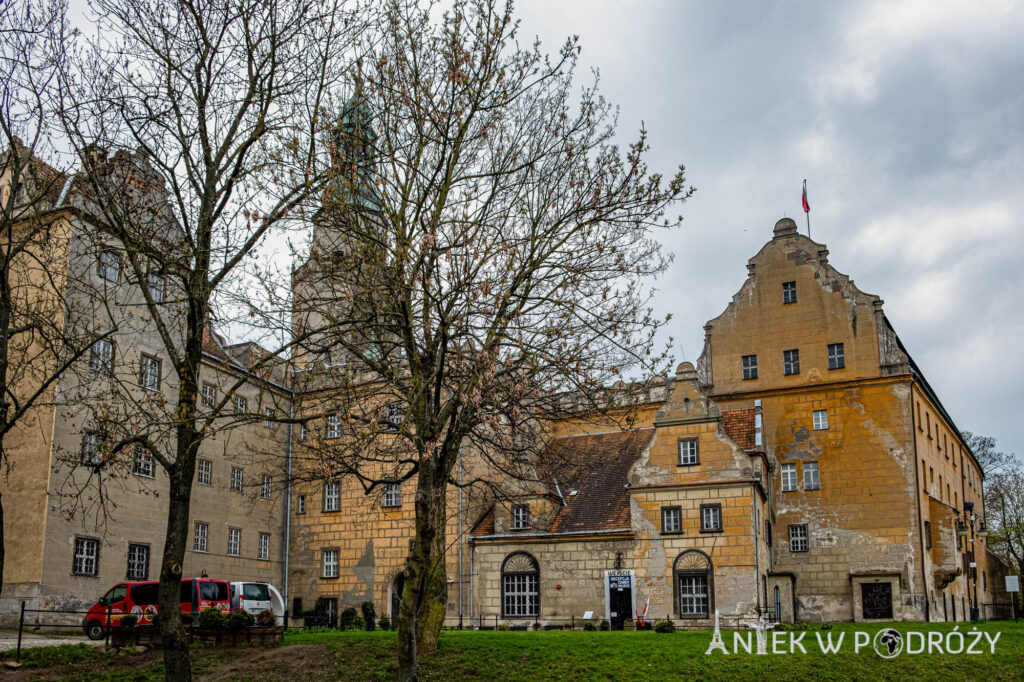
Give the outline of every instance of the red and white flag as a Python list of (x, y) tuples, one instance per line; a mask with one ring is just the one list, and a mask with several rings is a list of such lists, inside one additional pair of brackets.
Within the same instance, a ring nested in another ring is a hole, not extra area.
[(802, 205), (803, 209), (805, 213), (809, 213), (810, 209), (807, 195), (806, 178), (803, 182)]
[(645, 604), (645, 605), (641, 619), (641, 626), (643, 627), (645, 624), (646, 616), (648, 611), (649, 603), (649, 595), (648, 597)]

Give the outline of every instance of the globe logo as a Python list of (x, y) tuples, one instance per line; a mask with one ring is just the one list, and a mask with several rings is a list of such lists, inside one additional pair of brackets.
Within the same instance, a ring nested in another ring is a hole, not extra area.
[(886, 628), (877, 632), (873, 640), (873, 647), (877, 655), (883, 658), (888, 659), (894, 658), (900, 654), (903, 648), (904, 642), (900, 633), (894, 629)]

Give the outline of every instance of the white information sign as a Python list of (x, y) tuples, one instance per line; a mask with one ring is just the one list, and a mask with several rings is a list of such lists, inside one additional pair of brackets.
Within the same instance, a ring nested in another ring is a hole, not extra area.
[(1019, 580), (1019, 576), (1005, 576), (1006, 584), (1006, 588), (1007, 592), (1020, 592)]

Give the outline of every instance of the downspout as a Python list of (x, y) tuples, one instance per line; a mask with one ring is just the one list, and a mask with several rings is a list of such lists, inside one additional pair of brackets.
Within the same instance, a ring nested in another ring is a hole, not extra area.
[(463, 544), (464, 540), (463, 535), (463, 473), (462, 444), (460, 441), (459, 452), (459, 479), (458, 502), (458, 572), (459, 579), (458, 594), (458, 603), (459, 629), (463, 629)]
[(470, 551), (470, 575), (469, 598), (469, 605), (470, 627), (472, 627), (474, 616), (474, 557), (475, 549), (474, 538), (470, 537), (468, 540)]
[(752, 515), (754, 528), (753, 531), (755, 562), (755, 587), (758, 615), (761, 615), (761, 583), (759, 549), (759, 522), (757, 506), (757, 501), (758, 492), (756, 483), (751, 483), (752, 501)]
[(284, 592), (285, 610), (287, 611), (290, 603), (289, 586), (290, 531), (290, 514), (292, 487), (293, 434), (294, 404), (294, 390), (289, 390), (289, 422), (287, 432), (288, 437), (285, 510), (285, 551), (284, 574)]
[(921, 557), (922, 583), (922, 588), (925, 605), (925, 622), (930, 622), (930, 600), (928, 592), (925, 546), (923, 512), (921, 508), (921, 489), (918, 470), (917, 432), (914, 385), (912, 380), (911, 387), (910, 407), (912, 428), (911, 435), (913, 447), (914, 493), (917, 502), (919, 537), (919, 544)]

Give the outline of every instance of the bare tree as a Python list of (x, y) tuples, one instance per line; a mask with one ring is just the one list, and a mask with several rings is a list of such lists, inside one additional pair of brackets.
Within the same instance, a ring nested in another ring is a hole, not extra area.
[[(219, 297), (246, 274), (248, 258), (279, 232), (300, 227), (311, 199), (317, 199), (333, 172), (323, 136), (332, 123), (333, 92), (341, 84), (344, 62), (358, 29), (357, 14), (338, 1), (284, 0), (197, 0), (171, 1), (95, 0), (96, 36), (82, 49), (62, 79), (62, 118), (69, 138), (86, 160), (81, 179), (83, 211), (95, 218), (101, 245), (114, 250), (131, 291), (116, 294), (158, 340), (162, 359), (142, 365), (137, 380), (112, 383), (117, 394), (103, 418), (102, 454), (87, 464), (100, 465), (110, 456), (135, 445), (147, 448), (171, 481), (166, 536), (160, 570), (159, 617), (167, 679), (191, 679), (191, 666), (178, 606), (183, 556), (189, 536), (190, 498), (198, 448), (215, 428), (224, 428), (232, 390), (213, 406), (202, 406), (198, 398), (204, 335), (215, 316), (224, 324), (232, 310), (230, 301), (218, 307)], [(273, 355), (249, 365), (234, 386), (261, 381)], [(167, 373), (169, 380), (146, 386), (153, 374)], [(256, 309), (285, 303), (252, 301)], [(264, 418), (242, 413), (227, 421)], [(113, 147), (124, 150), (108, 159), (104, 149)], [(152, 285), (153, 276), (161, 281), (160, 296)], [(134, 419), (123, 413), (131, 406)]]
[(1019, 574), (1024, 574), (1024, 468), (1014, 454), (999, 450), (995, 438), (965, 431), (962, 435), (980, 465), (985, 475), (984, 487), (985, 521), (989, 532), (987, 543), (990, 549), (1004, 560)]
[(651, 231), (677, 222), (662, 219), (666, 208), (690, 195), (681, 169), (666, 181), (646, 168), (646, 132), (622, 152), (615, 146), (616, 111), (600, 97), (595, 84), (579, 89), (573, 76), (579, 45), (571, 38), (551, 60), (538, 47), (520, 48), (511, 6), (495, 0), (459, 0), (438, 22), (431, 19), (432, 8), (398, 0), (387, 4), (383, 38), (367, 50), (358, 93), (348, 105), (335, 152), (342, 178), (319, 218), (309, 269), (297, 274), (296, 325), (332, 329), (307, 341), (297, 361), (309, 371), (308, 387), (334, 387), (306, 400), (306, 414), (330, 414), (331, 439), (313, 448), (313, 471), (358, 479), (368, 492), (388, 482), (415, 481), (415, 535), (407, 558), (398, 629), (401, 678), (416, 679), (418, 656), (434, 652), (445, 613), (448, 490), (459, 482), (453, 472), (463, 446), (475, 453), (482, 475), (462, 483), (473, 486), (495, 475), (518, 474), (546, 440), (545, 416), (568, 407), (602, 409), (612, 406), (601, 389), (632, 371), (664, 370), (663, 354), (650, 352), (660, 322), (651, 311), (648, 278), (661, 272), (668, 262)]

